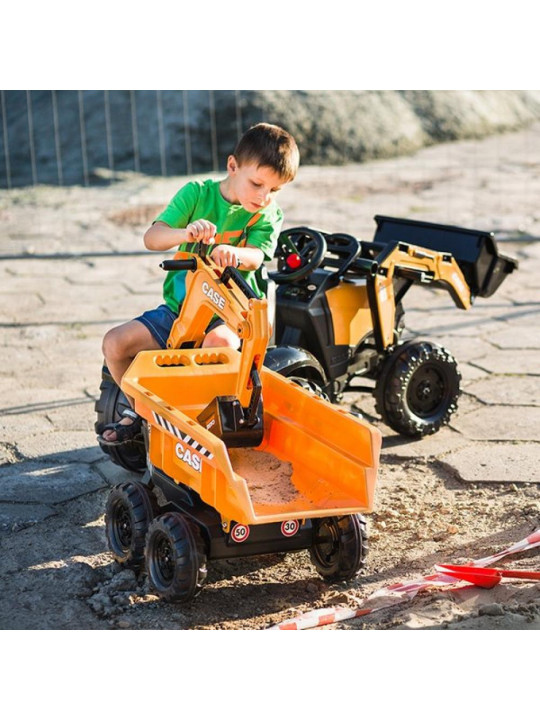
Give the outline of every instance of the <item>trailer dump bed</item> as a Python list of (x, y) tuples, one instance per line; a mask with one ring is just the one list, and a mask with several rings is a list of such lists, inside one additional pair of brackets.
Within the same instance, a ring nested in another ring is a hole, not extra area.
[(264, 414), (263, 442), (256, 448), (227, 448), (224, 442), (197, 421), (197, 417), (216, 396), (225, 396), (234, 392), (240, 361), (240, 352), (224, 348), (217, 350), (187, 349), (140, 352), (122, 380), (122, 389), (134, 402), (136, 411), (148, 421), (150, 436), (149, 461), (174, 480), (195, 490), (204, 502), (213, 507), (226, 519), (249, 525), (372, 511), (381, 443), (380, 430), (265, 367), (261, 373)]

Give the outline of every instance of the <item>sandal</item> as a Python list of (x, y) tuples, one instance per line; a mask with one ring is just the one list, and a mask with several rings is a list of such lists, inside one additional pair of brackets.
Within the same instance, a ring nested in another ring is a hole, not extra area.
[[(143, 418), (130, 409), (125, 409), (122, 413), (122, 418), (130, 417), (133, 421), (131, 424), (123, 424), (119, 421), (105, 425), (102, 430), (102, 434), (98, 435), (97, 438), (99, 443), (106, 446), (116, 446), (137, 440), (141, 434), (141, 430)], [(108, 440), (103, 437), (103, 432), (107, 430), (112, 430), (116, 432), (116, 440)]]

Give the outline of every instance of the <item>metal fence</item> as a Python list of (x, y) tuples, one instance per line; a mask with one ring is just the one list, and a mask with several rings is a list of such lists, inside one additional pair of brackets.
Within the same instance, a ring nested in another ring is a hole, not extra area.
[(57, 185), (80, 184), (86, 185), (112, 178), (120, 171), (131, 171), (162, 175), (186, 174), (221, 170), (220, 165), (243, 132), (242, 110), (245, 98), (240, 91), (128, 91), (48, 91), (0, 91), (1, 118), (0, 145), (0, 187), (7, 188), (44, 183)]

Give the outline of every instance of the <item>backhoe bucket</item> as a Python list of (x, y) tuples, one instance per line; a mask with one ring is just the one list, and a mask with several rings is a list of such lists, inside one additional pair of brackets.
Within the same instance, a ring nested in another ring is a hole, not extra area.
[(261, 368), (264, 439), (257, 448), (227, 448), (224, 442), (198, 422), (197, 418), (215, 397), (234, 394), (240, 363), (240, 352), (224, 348), (215, 350), (193, 349), (140, 352), (122, 379), (122, 389), (134, 402), (136, 411), (147, 420), (149, 428), (149, 461), (178, 483), (188, 486), (197, 492), (203, 501), (217, 510), (225, 521), (234, 521), (248, 525), (367, 512), (372, 510), (381, 443), (381, 433), (368, 423), (333, 405), (273, 371)]

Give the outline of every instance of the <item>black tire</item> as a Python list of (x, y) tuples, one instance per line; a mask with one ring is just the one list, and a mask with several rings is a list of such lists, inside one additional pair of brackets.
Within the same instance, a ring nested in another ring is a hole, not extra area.
[(168, 512), (155, 519), (148, 530), (145, 549), (146, 569), (150, 583), (162, 599), (171, 602), (188, 602), (198, 595), (202, 589), (207, 577), (207, 558), (204, 543), (198, 526), (185, 516), (177, 512)]
[(348, 581), (354, 578), (365, 564), (365, 560), (368, 549), (367, 541), (366, 520), (358, 514), (339, 517), (318, 518), (313, 520), (313, 543), (310, 549), (310, 557), (319, 574), (328, 582)]
[(109, 495), (106, 506), (105, 522), (108, 545), (117, 563), (138, 571), (144, 565), (144, 554), (146, 533), (156, 511), (157, 504), (150, 490), (139, 482), (126, 482), (113, 488)]
[(402, 435), (420, 437), (434, 433), (449, 422), (452, 414), (457, 410), (457, 403), (460, 393), (461, 376), (458, 370), (456, 361), (446, 349), (435, 343), (427, 341), (410, 341), (398, 346), (395, 350), (384, 362), (375, 388), (376, 410), (381, 416), (385, 423)]
[(301, 387), (326, 400), (330, 400), (328, 396), (324, 391), (321, 386), (317, 381), (298, 376), (286, 376)]
[[(95, 434), (101, 434), (105, 425), (111, 423), (119, 421), (124, 410), (131, 407), (122, 391), (104, 370), (100, 390), (100, 396), (94, 405), (97, 415), (95, 426)], [(138, 440), (117, 446), (100, 445), (103, 452), (109, 456), (112, 462), (128, 470), (136, 472), (143, 472), (146, 468), (146, 448), (144, 442)]]

